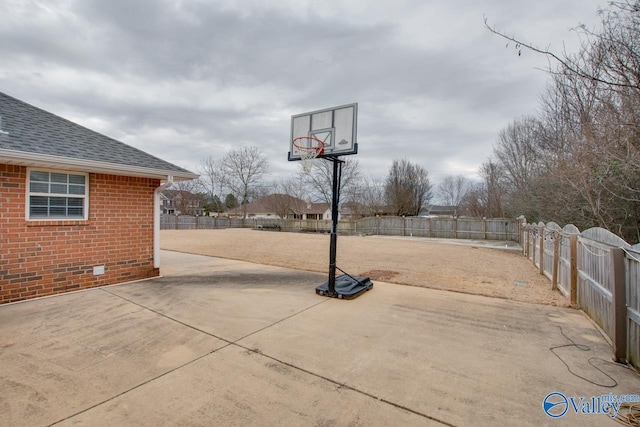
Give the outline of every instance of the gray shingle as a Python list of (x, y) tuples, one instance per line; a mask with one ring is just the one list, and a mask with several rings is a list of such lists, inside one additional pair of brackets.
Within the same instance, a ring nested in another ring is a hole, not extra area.
[(119, 165), (150, 168), (168, 171), (186, 173), (191, 173), (180, 167), (116, 140), (26, 103), (0, 92), (0, 113), (2, 130), (9, 134), (0, 134), (0, 149), (6, 149), (46, 155), (52, 155), (75, 159), (104, 162)]

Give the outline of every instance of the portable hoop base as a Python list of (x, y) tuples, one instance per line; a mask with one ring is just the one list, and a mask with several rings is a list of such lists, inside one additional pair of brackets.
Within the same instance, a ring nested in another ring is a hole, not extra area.
[(335, 290), (332, 295), (329, 291), (329, 283), (328, 281), (323, 284), (316, 287), (316, 292), (318, 295), (343, 299), (352, 299), (371, 289), (374, 286), (369, 277), (357, 276), (352, 276), (344, 274), (335, 278)]
[[(316, 293), (322, 296), (333, 297), (343, 299), (351, 299), (355, 298), (373, 287), (369, 277), (362, 277), (352, 276), (337, 267), (336, 263), (337, 251), (338, 223), (338, 216), (339, 214), (338, 205), (340, 198), (340, 184), (342, 172), (342, 164), (345, 162), (335, 157), (325, 157), (325, 159), (333, 162), (332, 201), (331, 211), (332, 223), (330, 238), (329, 269), (329, 274), (328, 281), (316, 288)], [(336, 277), (336, 270), (339, 270), (346, 274)]]

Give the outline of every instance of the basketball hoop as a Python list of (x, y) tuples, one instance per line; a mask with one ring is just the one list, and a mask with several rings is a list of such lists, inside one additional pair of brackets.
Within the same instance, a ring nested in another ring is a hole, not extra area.
[(323, 141), (317, 138), (310, 136), (302, 136), (294, 139), (292, 143), (294, 147), (298, 150), (302, 163), (302, 168), (305, 173), (310, 173), (312, 165), (311, 161), (321, 155), (322, 155), (325, 145)]

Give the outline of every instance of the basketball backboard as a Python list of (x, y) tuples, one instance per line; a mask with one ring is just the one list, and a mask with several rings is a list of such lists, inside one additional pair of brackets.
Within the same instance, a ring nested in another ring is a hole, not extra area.
[(324, 149), (320, 157), (333, 157), (345, 155), (356, 154), (358, 150), (357, 139), (357, 103), (344, 105), (291, 116), (291, 131), (289, 143), (288, 161), (301, 160), (300, 150), (292, 143), (297, 137), (312, 137), (318, 139), (324, 143)]

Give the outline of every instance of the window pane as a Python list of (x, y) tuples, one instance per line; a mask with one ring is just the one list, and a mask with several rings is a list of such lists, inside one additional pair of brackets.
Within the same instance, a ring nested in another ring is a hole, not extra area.
[(30, 199), (30, 205), (33, 206), (48, 206), (48, 197), (44, 196), (31, 196)]
[(68, 210), (68, 217), (72, 217), (83, 218), (83, 209), (81, 208), (74, 208), (70, 207)]
[(31, 171), (30, 174), (30, 180), (32, 181), (49, 182), (49, 173), (47, 172), (35, 171)]
[(37, 182), (31, 181), (30, 184), (30, 191), (33, 192), (44, 193), (48, 193), (49, 191), (49, 184), (47, 183)]
[(66, 184), (67, 182), (67, 174), (55, 173), (51, 173), (51, 182), (54, 183), (62, 183)]
[(30, 218), (46, 218), (48, 215), (48, 197), (32, 196), (30, 198)]
[(84, 185), (85, 183), (85, 176), (83, 175), (69, 175), (69, 183), (74, 184), (80, 184)]
[(82, 195), (85, 194), (85, 186), (83, 185), (78, 185), (70, 184), (68, 190), (68, 194)]
[(70, 207), (83, 207), (84, 203), (84, 199), (80, 198), (71, 198), (67, 199), (67, 205)]
[(49, 210), (51, 216), (54, 217), (65, 217), (66, 215), (66, 207), (63, 207), (51, 206)]
[(30, 218), (46, 218), (48, 215), (48, 208), (46, 207), (37, 207), (31, 206), (30, 213)]
[(49, 197), (49, 212), (50, 216), (55, 217), (66, 217), (67, 213), (67, 199), (60, 197)]
[(67, 185), (65, 184), (60, 184), (52, 183), (50, 189), (50, 193), (57, 194), (67, 194)]

